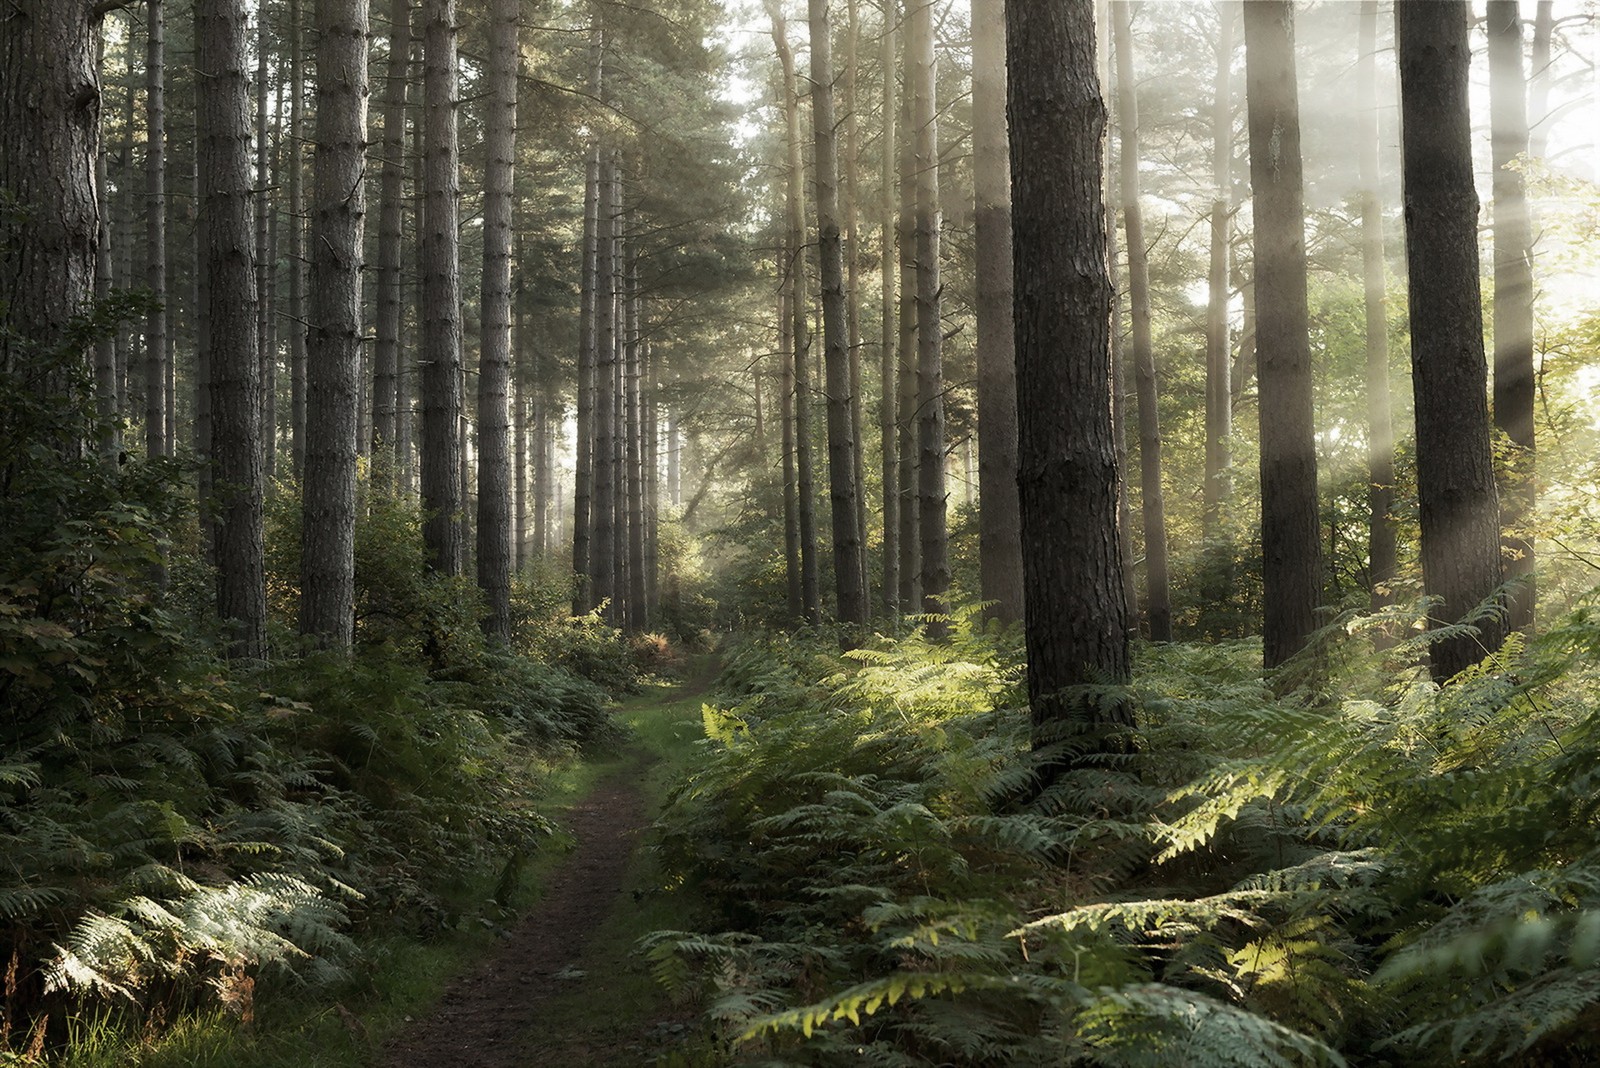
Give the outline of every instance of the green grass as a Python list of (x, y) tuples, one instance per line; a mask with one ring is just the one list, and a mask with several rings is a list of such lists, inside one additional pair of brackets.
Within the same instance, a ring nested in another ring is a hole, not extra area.
[[(152, 1039), (139, 1021), (117, 1012), (69, 1020), (67, 1051), (51, 1061), (60, 1068), (369, 1068), (376, 1048), (413, 1018), (427, 1012), (452, 978), (478, 962), (497, 939), (496, 931), (537, 902), (549, 874), (568, 852), (559, 842), (521, 864), (506, 907), (492, 900), (506, 873), (489, 869), (454, 894), (448, 904), (457, 921), (454, 928), (428, 943), (400, 937), (371, 938), (361, 943), (365, 962), (346, 988), (312, 1001), (265, 980), (257, 986), (255, 1020), (246, 1027), (236, 1017), (215, 1009), (181, 1016)], [(561, 1021), (558, 1034), (546, 1022), (540, 1039), (568, 1046), (621, 1041), (671, 1010), (633, 954), (634, 941), (651, 930), (682, 926), (687, 903), (662, 891), (652, 855), (644, 848), (635, 854), (625, 878), (628, 889), (574, 968), (586, 974), (552, 999), (545, 1021)], [(672, 780), (695, 758), (700, 729), (701, 688), (716, 669), (709, 657), (691, 662), (687, 684), (652, 684), (620, 706), (615, 715), (629, 728), (630, 739), (614, 751), (552, 765), (539, 809), (556, 819), (608, 774), (636, 768), (652, 812), (659, 807)], [(590, 1061), (577, 1054), (563, 1064), (648, 1064), (646, 1058)], [(669, 1063), (690, 1068), (705, 1062), (680, 1055)]]

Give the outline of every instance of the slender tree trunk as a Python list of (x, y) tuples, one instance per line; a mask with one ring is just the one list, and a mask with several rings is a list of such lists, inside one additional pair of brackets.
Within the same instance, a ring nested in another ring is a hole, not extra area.
[(373, 444), (375, 453), (383, 449), (391, 450), (390, 470), (378, 474), (390, 482), (396, 477), (398, 429), (398, 385), (403, 297), (402, 251), (404, 239), (405, 125), (411, 28), (411, 0), (390, 0), (388, 65), (381, 104), (383, 131), (380, 159), (380, 194), (377, 263), (377, 307), (374, 356)]
[(425, 46), (423, 199), (421, 305), (422, 420), (421, 493), (425, 516), (423, 531), (430, 566), (449, 576), (463, 572), (463, 544), (458, 517), (463, 513), (465, 486), (462, 478), (461, 291), (457, 213), (459, 190), (457, 25), (455, 0), (425, 0), (422, 12)]
[(288, 258), (289, 280), (288, 288), (290, 340), (289, 348), (291, 393), (290, 414), (291, 462), (296, 477), (302, 474), (305, 446), (306, 404), (306, 330), (307, 314), (305, 294), (306, 265), (304, 175), (304, 117), (305, 79), (303, 49), (303, 20), (300, 0), (288, 0), (288, 33), (290, 44), (290, 97), (288, 181), (290, 241)]
[(616, 303), (616, 332), (611, 391), (613, 414), (611, 447), (612, 479), (613, 581), (614, 599), (613, 624), (624, 629), (628, 628), (631, 588), (629, 577), (628, 501), (626, 384), (628, 352), (633, 331), (633, 304), (627, 282), (631, 243), (628, 230), (631, 221), (624, 206), (626, 200), (620, 150), (613, 150), (612, 216), (614, 220), (612, 266), (615, 273), (613, 292)]
[(262, 658), (266, 652), (266, 614), (262, 516), (264, 489), (259, 427), (259, 364), (256, 349), (255, 312), (257, 298), (252, 237), (253, 186), (250, 165), (250, 108), (246, 53), (246, 14), (243, 0), (195, 0), (196, 73), (198, 80), (199, 171), (203, 178), (200, 212), (205, 221), (206, 252), (199, 269), (209, 278), (210, 392), (212, 410), (211, 465), (213, 470), (212, 537), (217, 568), (217, 609), (228, 624), (233, 652), (247, 658)]
[[(119, 176), (119, 194), (113, 202), (117, 210), (111, 249), (116, 261), (119, 289), (130, 290), (137, 286), (135, 248), (138, 225), (138, 195), (135, 178), (134, 133), (136, 118), (136, 92), (133, 73), (136, 63), (136, 23), (130, 16), (126, 25), (123, 128), (124, 136), (120, 154)], [(119, 342), (124, 348), (123, 361), (131, 376), (138, 367), (137, 376), (147, 393), (150, 387), (147, 352), (142, 346), (142, 332), (131, 322), (118, 330)], [(141, 396), (141, 408), (148, 413), (149, 400)]]
[(1228, 0), (1216, 4), (1219, 24), (1214, 99), (1212, 117), (1214, 193), (1212, 202), (1206, 331), (1206, 437), (1203, 512), (1204, 537), (1209, 541), (1221, 534), (1220, 520), (1231, 496), (1231, 443), (1232, 425), (1231, 346), (1228, 326), (1231, 174), (1233, 132), (1231, 76), (1234, 46), (1233, 30), (1238, 5)]
[(1110, 338), (1112, 291), (1106, 272), (1106, 232), (1100, 186), (1105, 111), (1095, 78), (1092, 0), (1011, 0), (1007, 8), (1013, 211), (1029, 223), (1014, 232), (1016, 348), (1019, 403), (1019, 478), (1027, 604), (1028, 680), (1035, 747), (1044, 747), (1079, 731), (1125, 722), (1126, 708), (1089, 695), (1083, 688), (1128, 680), (1130, 669), (1117, 525), (1117, 457), (1111, 413)]
[(659, 372), (657, 358), (650, 343), (645, 340), (642, 354), (645, 372), (643, 392), (643, 414), (645, 498), (646, 519), (644, 568), (645, 572), (645, 601), (647, 620), (655, 619), (659, 609), (659, 475), (658, 376)]
[(857, 0), (846, 0), (847, 25), (845, 34), (846, 60), (843, 81), (844, 99), (845, 155), (841, 165), (843, 187), (845, 290), (851, 404), (850, 409), (853, 447), (856, 539), (861, 548), (859, 582), (864, 619), (871, 616), (871, 579), (868, 556), (869, 539), (862, 373), (862, 356), (859, 215), (860, 127), (858, 103), (860, 21)]
[(627, 524), (629, 544), (629, 623), (635, 633), (643, 632), (649, 627), (646, 569), (644, 458), (642, 394), (644, 313), (640, 292), (637, 253), (635, 249), (628, 265), (629, 319), (625, 407), (627, 414)]
[[(267, 476), (276, 477), (279, 443), (278, 400), (280, 308), (278, 294), (278, 269), (280, 242), (280, 212), (271, 192), (263, 200), (270, 208), (267, 215), (268, 225), (266, 286), (261, 296), (267, 310), (267, 328), (265, 334), (266, 358), (263, 362), (263, 431), (266, 442)], [(281, 76), (277, 81), (269, 163), (269, 174), (266, 187), (270, 191), (278, 189), (282, 179), (283, 156), (282, 151), (286, 85)]]
[(1358, 111), (1362, 122), (1360, 164), (1363, 269), (1365, 298), (1366, 380), (1369, 431), (1369, 497), (1370, 513), (1368, 547), (1372, 609), (1377, 610), (1393, 602), (1393, 584), (1397, 571), (1396, 531), (1392, 511), (1394, 496), (1394, 440), (1390, 396), (1385, 242), (1380, 194), (1379, 145), (1376, 74), (1378, 0), (1364, 0), (1361, 12), (1358, 76), (1360, 84)]
[[(108, 467), (115, 469), (119, 461), (122, 445), (121, 425), (124, 417), (118, 394), (118, 371), (115, 333), (107, 331), (96, 340), (94, 355), (96, 413), (101, 425), (97, 443), (99, 457)], [(101, 137), (95, 151), (94, 187), (96, 192), (98, 219), (94, 280), (94, 297), (103, 303), (111, 297), (115, 285), (111, 227), (110, 192), (107, 149)], [(105, 34), (101, 31), (96, 40), (96, 72), (103, 71), (105, 64)]]
[(1255, 239), (1262, 508), (1262, 528), (1265, 664), (1269, 669), (1283, 663), (1304, 645), (1316, 625), (1316, 609), (1320, 601), (1321, 553), (1307, 299), (1298, 100), (1293, 49), (1293, 16), (1291, 0), (1253, 0), (1245, 5), (1246, 72)]
[[(781, 279), (778, 300), (782, 458), (787, 604), (790, 619), (803, 619), (804, 606), (801, 579), (794, 400), (794, 366), (792, 300), (792, 265), (794, 254), (791, 250), (788, 231), (784, 232), (778, 265)], [(669, 444), (669, 482), (675, 482), (676, 462), (675, 445)]]
[[(917, 342), (917, 480), (921, 602), (923, 611), (940, 617), (949, 610), (945, 598), (950, 579), (947, 555), (944, 390), (942, 368), (941, 281), (941, 220), (939, 200), (939, 155), (933, 1), (925, 0), (909, 12), (907, 47), (911, 87), (913, 148), (916, 170), (915, 226)], [(930, 637), (943, 637), (945, 625), (935, 620), (927, 627)]]
[[(1499, 510), (1491, 454), (1476, 231), (1478, 202), (1473, 183), (1469, 105), (1469, 4), (1455, 0), (1398, 5), (1396, 11), (1397, 49), (1401, 83), (1403, 165), (1423, 577), (1426, 593), (1441, 599), (1434, 616), (1441, 625), (1459, 621), (1493, 593), (1500, 582)], [(1478, 633), (1435, 642), (1431, 651), (1433, 677), (1443, 682), (1502, 645), (1505, 621), (1494, 615), (1477, 623)]]
[(590, 566), (594, 605), (604, 604), (607, 621), (615, 619), (615, 539), (615, 397), (617, 312), (614, 232), (618, 224), (614, 188), (617, 178), (613, 159), (601, 160), (597, 222), (596, 360), (595, 375), (592, 523)]
[(145, 283), (155, 302), (146, 320), (146, 403), (145, 420), (147, 456), (168, 455), (169, 428), (167, 424), (166, 360), (168, 323), (167, 302), (165, 155), (165, 21), (162, 0), (148, 0), (148, 24), (146, 70), (146, 144), (145, 167), (147, 205)]
[(593, 481), (596, 379), (598, 358), (597, 311), (599, 287), (598, 268), (600, 164), (598, 142), (591, 145), (586, 174), (585, 209), (576, 394), (573, 567), (575, 577), (573, 615), (581, 615), (594, 607), (591, 572), (591, 498)]
[(809, 0), (812, 118), (826, 382), (828, 451), (837, 619), (849, 626), (867, 622), (867, 593), (861, 582), (865, 573), (857, 513), (859, 488), (856, 478), (858, 440), (854, 432), (851, 350), (839, 199), (839, 164), (833, 86), (834, 74), (827, 0)]
[(204, 91), (197, 76), (194, 81), (195, 165), (191, 173), (192, 193), (195, 209), (194, 243), (194, 300), (196, 311), (196, 347), (194, 389), (194, 446), (199, 465), (197, 480), (197, 509), (199, 514), (202, 550), (208, 564), (215, 565), (215, 549), (210, 530), (215, 520), (211, 510), (214, 467), (210, 463), (213, 426), (211, 399), (211, 338), (210, 281), (205, 266), (208, 254), (207, 213), (200, 210), (205, 186), (201, 176), (201, 156), (199, 145), (201, 126), (200, 94)]
[(787, 38), (786, 24), (777, 0), (766, 0), (782, 74), (788, 165), (786, 216), (789, 235), (787, 271), (789, 280), (795, 438), (797, 512), (799, 524), (802, 619), (813, 624), (820, 622), (820, 586), (816, 550), (815, 498), (810, 427), (810, 379), (807, 360), (809, 344), (806, 304), (808, 293), (805, 265), (805, 217), (802, 193), (803, 168), (799, 98), (793, 53)]
[(883, 81), (880, 230), (881, 325), (880, 344), (880, 400), (879, 419), (883, 516), (883, 554), (882, 601), (885, 612), (892, 616), (901, 610), (899, 533), (901, 498), (898, 446), (897, 349), (898, 336), (896, 278), (892, 265), (896, 263), (897, 165), (900, 152), (897, 140), (896, 118), (899, 106), (896, 101), (897, 13), (894, 0), (883, 0), (883, 31), (880, 44), (880, 65)]
[(975, 0), (973, 7), (973, 132), (976, 250), (979, 476), (980, 574), (983, 600), (994, 603), (989, 613), (1005, 622), (1022, 620), (1025, 598), (1022, 570), (1019, 502), (1016, 475), (1017, 404), (1012, 297), (1012, 249), (1008, 143), (1006, 119), (1005, 15), (1004, 0)]
[(489, 100), (486, 136), (481, 344), (478, 396), (478, 436), (477, 581), (485, 596), (488, 612), (482, 624), (491, 641), (506, 645), (510, 640), (510, 587), (512, 548), (508, 399), (511, 355), (511, 303), (512, 227), (519, 60), (520, 0), (494, 0), (490, 10)]
[[(910, 75), (910, 64), (902, 55), (901, 69), (904, 76), (900, 118), (903, 131), (899, 160), (899, 202), (897, 216), (899, 247), (898, 277), (899, 291), (897, 356), (898, 440), (900, 505), (899, 510), (899, 600), (903, 611), (922, 612), (920, 523), (919, 518), (917, 424), (919, 409), (916, 373), (919, 318), (917, 306), (916, 185), (915, 130), (912, 104), (914, 95)], [(901, 47), (904, 54), (909, 46), (909, 40)]]
[(1172, 640), (1167, 539), (1163, 489), (1161, 481), (1161, 447), (1157, 374), (1152, 343), (1147, 251), (1144, 237), (1139, 176), (1139, 117), (1132, 54), (1132, 4), (1114, 4), (1116, 19), (1113, 35), (1116, 49), (1118, 106), (1121, 137), (1121, 193), (1127, 244), (1131, 334), (1139, 420), (1142, 519), (1144, 536), (1146, 585), (1144, 602), (1150, 638), (1155, 641)]
[(1529, 121), (1523, 65), (1523, 33), (1516, 0), (1489, 0), (1487, 24), (1489, 45), (1493, 178), (1494, 262), (1493, 324), (1494, 328), (1493, 421), (1512, 443), (1505, 467), (1501, 497), (1504, 559), (1507, 578), (1519, 580), (1508, 600), (1509, 627), (1520, 630), (1532, 627), (1534, 605), (1534, 544), (1531, 526), (1537, 501), (1534, 420), (1535, 394), (1532, 241), (1531, 220), (1521, 162), (1530, 152)]
[(1554, 21), (1552, 0), (1537, 0), (1528, 89), (1529, 153), (1531, 158), (1542, 160), (1545, 156), (1548, 133), (1551, 48)]
[(331, 648), (348, 648), (354, 640), (354, 539), (363, 322), (361, 311), (365, 182), (368, 17), (366, 0), (315, 0), (317, 95), (313, 180), (312, 305), (308, 336), (307, 413), (304, 454), (300, 632)]
[(271, 378), (270, 365), (273, 358), (268, 342), (271, 319), (269, 292), (272, 273), (268, 253), (271, 208), (269, 132), (269, 81), (270, 36), (267, 4), (258, 2), (256, 6), (256, 70), (254, 82), (255, 186), (257, 196), (255, 218), (255, 258), (258, 299), (255, 324), (261, 396), (261, 445), (265, 477), (270, 481), (274, 474), (274, 428), (266, 417)]

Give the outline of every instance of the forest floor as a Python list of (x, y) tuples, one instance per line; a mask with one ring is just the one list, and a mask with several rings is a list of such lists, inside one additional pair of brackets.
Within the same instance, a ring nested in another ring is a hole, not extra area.
[(477, 965), (449, 982), (437, 1004), (416, 1016), (388, 1043), (381, 1061), (387, 1068), (525, 1068), (644, 1065), (692, 1035), (691, 1015), (667, 1003), (632, 950), (636, 938), (654, 929), (680, 926), (685, 903), (660, 893), (655, 863), (644, 846), (647, 830), (670, 784), (691, 760), (699, 733), (699, 700), (715, 670), (707, 660), (692, 665), (686, 681), (672, 687), (656, 686), (624, 703), (617, 715), (632, 731), (632, 738), (615, 756), (587, 764), (571, 795), (551, 811), (574, 838), (573, 850), (547, 864), (538, 876), (541, 895)]

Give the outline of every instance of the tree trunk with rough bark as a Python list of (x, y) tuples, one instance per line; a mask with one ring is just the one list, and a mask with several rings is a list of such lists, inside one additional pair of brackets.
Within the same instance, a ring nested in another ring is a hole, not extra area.
[(1234, 46), (1234, 23), (1238, 13), (1236, 4), (1226, 0), (1216, 5), (1219, 24), (1212, 117), (1214, 199), (1211, 206), (1206, 347), (1205, 468), (1203, 494), (1203, 529), (1208, 541), (1220, 535), (1222, 516), (1232, 494), (1231, 469), (1232, 402), (1231, 375), (1231, 343), (1228, 319), (1233, 122), (1231, 77)]
[(833, 87), (834, 74), (827, 0), (809, 0), (811, 90), (818, 245), (821, 282), (829, 475), (833, 541), (835, 589), (838, 620), (848, 625), (863, 625), (868, 617), (863, 550), (858, 523), (859, 486), (856, 479), (858, 440), (855, 433), (852, 350), (845, 281), (843, 238), (839, 201), (839, 163)]
[(311, 311), (308, 335), (307, 410), (303, 478), (300, 632), (328, 648), (345, 649), (352, 645), (354, 624), (354, 540), (363, 323), (361, 313), (367, 117), (367, 4), (362, 0), (315, 0), (317, 95), (313, 180)]
[(1385, 241), (1380, 193), (1379, 144), (1380, 135), (1376, 83), (1378, 0), (1364, 0), (1361, 12), (1358, 70), (1360, 97), (1357, 107), (1361, 123), (1359, 166), (1360, 170), (1363, 273), (1364, 279), (1367, 407), (1368, 411), (1369, 521), (1368, 553), (1371, 609), (1377, 610), (1393, 602), (1392, 585), (1397, 572), (1396, 530), (1392, 512), (1394, 497), (1394, 439), (1390, 395)]
[(301, 0), (288, 0), (287, 16), (290, 47), (290, 113), (288, 129), (288, 185), (290, 234), (288, 260), (290, 395), (291, 466), (296, 477), (302, 474), (305, 444), (307, 350), (306, 345), (306, 219), (304, 189), (304, 157), (305, 135), (303, 114), (305, 86)]
[[(908, 16), (907, 43), (916, 181), (915, 228), (917, 341), (917, 482), (921, 609), (938, 617), (948, 612), (946, 596), (950, 581), (946, 519), (944, 384), (942, 362), (941, 288), (941, 217), (939, 199), (939, 154), (933, 2), (928, 0), (915, 6)], [(936, 620), (928, 625), (929, 637), (942, 638), (947, 626)]]
[(1321, 549), (1307, 295), (1298, 103), (1293, 46), (1293, 12), (1290, 0), (1253, 0), (1245, 5), (1246, 77), (1255, 238), (1257, 361), (1259, 388), (1265, 665), (1278, 666), (1302, 648), (1316, 626), (1316, 610), (1321, 598)]
[(897, 15), (894, 0), (883, 0), (883, 30), (880, 43), (880, 66), (883, 80), (880, 230), (881, 323), (880, 346), (880, 397), (879, 420), (883, 514), (882, 602), (885, 612), (892, 616), (901, 610), (899, 536), (901, 491), (899, 483), (897, 369), (896, 348), (898, 339), (896, 278), (893, 266), (896, 262), (897, 168), (899, 152), (896, 124), (899, 106), (896, 101)]
[(981, 598), (994, 604), (989, 613), (1006, 623), (1022, 619), (1025, 601), (1020, 542), (1020, 507), (1016, 477), (1017, 407), (1012, 284), (1012, 230), (1006, 114), (1005, 17), (1004, 0), (975, 0), (973, 7), (973, 161), (975, 190), (977, 325), (980, 568)]
[(1117, 68), (1117, 95), (1121, 141), (1121, 193), (1128, 262), (1131, 337), (1139, 422), (1141, 500), (1145, 556), (1145, 608), (1149, 637), (1156, 642), (1172, 640), (1169, 572), (1164, 493), (1161, 480), (1161, 446), (1157, 373), (1153, 351), (1147, 251), (1144, 234), (1139, 173), (1139, 119), (1135, 76), (1132, 59), (1132, 4), (1113, 4), (1116, 19), (1113, 29)]
[(1489, 0), (1487, 11), (1490, 82), (1494, 257), (1493, 330), (1494, 334), (1493, 419), (1512, 446), (1507, 454), (1501, 495), (1505, 577), (1518, 580), (1508, 600), (1509, 626), (1517, 631), (1532, 627), (1535, 599), (1534, 576), (1534, 540), (1530, 527), (1537, 501), (1534, 416), (1536, 387), (1533, 330), (1533, 238), (1526, 183), (1521, 166), (1530, 149), (1527, 85), (1524, 77), (1522, 25), (1515, 0)]
[(165, 18), (162, 0), (148, 0), (148, 23), (146, 65), (146, 132), (145, 165), (147, 210), (146, 215), (145, 283), (154, 301), (146, 321), (146, 452), (150, 457), (168, 455), (171, 432), (167, 419), (167, 349), (169, 321), (167, 306), (165, 94)]
[(1096, 733), (1127, 723), (1127, 707), (1092, 697), (1084, 688), (1128, 681), (1130, 664), (1117, 527), (1118, 469), (1111, 406), (1110, 328), (1113, 293), (1107, 273), (1101, 149), (1106, 113), (1095, 74), (1092, 0), (1009, 0), (1007, 11), (1013, 212), (1029, 223), (1014, 232), (1016, 354), (1019, 403), (1019, 479), (1025, 576), (1028, 683), (1036, 748), (1085, 731)]
[(458, 217), (459, 186), (457, 25), (455, 0), (425, 0), (422, 15), (425, 54), (423, 196), (421, 307), (421, 397), (422, 413), (421, 494), (425, 515), (423, 531), (429, 566), (448, 576), (461, 575), (464, 565), (464, 549), (459, 519), (463, 513), (465, 488), (462, 477), (461, 292)]
[(508, 403), (511, 356), (511, 323), (512, 227), (519, 63), (520, 0), (494, 0), (490, 10), (487, 125), (485, 139), (484, 247), (481, 298), (481, 349), (478, 382), (478, 419), (477, 582), (485, 597), (488, 613), (482, 624), (492, 643), (510, 644), (510, 591), (512, 564), (512, 541)]
[[(1396, 7), (1397, 50), (1401, 84), (1402, 142), (1422, 564), (1425, 592), (1441, 599), (1433, 618), (1441, 625), (1461, 621), (1496, 590), (1501, 580), (1499, 509), (1493, 470), (1482, 327), (1477, 236), (1478, 200), (1473, 181), (1469, 100), (1469, 4), (1455, 0), (1402, 4)], [(1435, 642), (1431, 650), (1432, 674), (1443, 682), (1502, 645), (1505, 621), (1497, 614), (1476, 622), (1477, 632)]]
[(253, 254), (253, 191), (250, 155), (251, 128), (244, 0), (195, 0), (195, 22), (199, 172), (203, 178), (199, 208), (205, 233), (204, 258), (198, 269), (207, 276), (209, 300), (212, 500), (209, 511), (217, 574), (217, 611), (228, 627), (233, 653), (256, 660), (266, 655), (266, 608), (262, 518), (264, 487), (260, 432), (259, 360), (256, 350), (255, 308), (258, 299)]
[(378, 476), (392, 484), (397, 475), (400, 339), (402, 325), (403, 287), (402, 255), (404, 238), (405, 125), (411, 33), (411, 0), (391, 0), (389, 12), (389, 54), (381, 104), (383, 136), (378, 163), (380, 171), (380, 196), (377, 258), (377, 306), (374, 353), (373, 451), (389, 450), (389, 470), (379, 469)]
[(614, 234), (619, 222), (616, 211), (616, 165), (610, 157), (601, 161), (597, 223), (596, 360), (595, 381), (590, 569), (593, 605), (605, 604), (606, 619), (613, 620), (615, 615), (615, 466), (616, 407), (615, 388), (617, 345), (616, 244)]

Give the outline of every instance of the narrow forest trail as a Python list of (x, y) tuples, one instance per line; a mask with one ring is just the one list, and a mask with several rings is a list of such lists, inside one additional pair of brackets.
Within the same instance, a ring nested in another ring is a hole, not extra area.
[(590, 790), (558, 814), (576, 843), (548, 872), (539, 898), (486, 959), (448, 984), (442, 997), (389, 1043), (380, 1062), (388, 1068), (524, 1068), (645, 1064), (664, 1041), (686, 1030), (671, 1014), (630, 952), (633, 939), (655, 925), (651, 910), (660, 910), (659, 895), (648, 894), (652, 866), (640, 849), (666, 786), (691, 756), (698, 723), (699, 696), (707, 687), (714, 670), (708, 662), (678, 686), (657, 688), (623, 704), (617, 715), (635, 734), (621, 754), (608, 761)]

